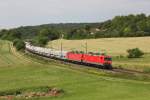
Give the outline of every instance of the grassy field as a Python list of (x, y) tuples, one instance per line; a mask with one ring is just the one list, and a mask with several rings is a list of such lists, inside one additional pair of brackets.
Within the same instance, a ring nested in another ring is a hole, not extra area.
[[(124, 55), (126, 54), (126, 50), (128, 50), (128, 49), (137, 47), (144, 51), (144, 52), (149, 53), (150, 53), (150, 45), (149, 47), (150, 41), (150, 37), (137, 37), (135, 38), (107, 38), (95, 39), (79, 40), (62, 40), (63, 45), (63, 49), (66, 50), (70, 51), (71, 50), (78, 50), (85, 51), (85, 48), (84, 48), (86, 41), (87, 43), (88, 51), (99, 52), (106, 52), (107, 54), (114, 55)], [(60, 49), (61, 40), (54, 40), (56, 41), (49, 42), (48, 47), (52, 47), (51, 46), (57, 49)]]
[[(150, 41), (150, 37), (138, 37), (134, 38), (107, 38), (97, 39), (79, 40), (56, 40), (48, 43), (47, 47), (52, 47), (56, 49), (60, 49), (60, 45), (62, 41), (63, 45), (63, 49), (66, 50), (70, 51), (73, 50), (85, 51), (85, 43), (87, 42), (88, 51), (97, 52), (104, 52), (113, 57), (113, 65), (116, 66), (121, 66), (127, 68), (140, 70), (144, 70), (145, 68), (150, 67), (150, 45), (149, 47)], [(135, 47), (139, 48), (146, 53), (143, 58), (135, 59), (128, 59), (126, 58), (127, 52), (126, 52), (127, 50), (133, 48), (137, 48)], [(124, 56), (122, 58), (118, 57), (120, 56)]]
[[(11, 43), (6, 41), (1, 41), (0, 39), (0, 91), (4, 91), (14, 89), (26, 88), (38, 86), (47, 86), (60, 88), (64, 90), (64, 95), (63, 95), (56, 97), (50, 97), (36, 98), (31, 100), (92, 100), (144, 100), (149, 100), (150, 96), (149, 94), (150, 90), (149, 84), (150, 86), (150, 80), (144, 81), (134, 80), (130, 79), (126, 79), (104, 76), (93, 74), (88, 73), (81, 71), (71, 69), (51, 63), (45, 63), (36, 59), (28, 57), (17, 52), (13, 49)], [(99, 71), (99, 73), (104, 73), (100, 71)]]

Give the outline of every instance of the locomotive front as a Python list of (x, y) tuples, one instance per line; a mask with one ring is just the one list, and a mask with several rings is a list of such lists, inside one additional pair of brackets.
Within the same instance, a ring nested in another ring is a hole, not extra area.
[(112, 57), (108, 56), (104, 56), (104, 66), (109, 69), (112, 69)]

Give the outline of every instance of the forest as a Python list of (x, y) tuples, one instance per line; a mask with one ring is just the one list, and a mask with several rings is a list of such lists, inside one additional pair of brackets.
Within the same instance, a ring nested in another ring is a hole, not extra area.
[(139, 14), (135, 15), (131, 14), (130, 15), (124, 16), (117, 16), (110, 20), (104, 21), (105, 22), (93, 23), (67, 23), (51, 24), (47, 24), (35, 26), (22, 26), (17, 28), (9, 29), (2, 29), (0, 32), (0, 38), (8, 40), (13, 41), (17, 39), (26, 40), (30, 40), (34, 42), (35, 44), (44, 45), (48, 42), (48, 41), (53, 40), (60, 38), (69, 39), (82, 39), (97, 38), (101, 38), (120, 37), (133, 37), (150, 36), (150, 16), (148, 16), (144, 14)]

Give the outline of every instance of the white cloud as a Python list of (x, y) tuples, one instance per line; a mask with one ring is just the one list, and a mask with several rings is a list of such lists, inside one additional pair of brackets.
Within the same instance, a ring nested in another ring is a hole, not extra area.
[(31, 25), (48, 23), (61, 22), (90, 22), (101, 21), (106, 20), (113, 17), (113, 16), (120, 15), (124, 15), (132, 13), (143, 13), (150, 14), (150, 0), (0, 0), (0, 27), (11, 27), (23, 25)]

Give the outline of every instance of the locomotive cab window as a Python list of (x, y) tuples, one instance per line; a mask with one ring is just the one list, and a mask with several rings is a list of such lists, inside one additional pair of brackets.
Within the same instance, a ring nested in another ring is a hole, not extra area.
[(112, 58), (105, 57), (105, 60), (108, 61), (112, 61)]

